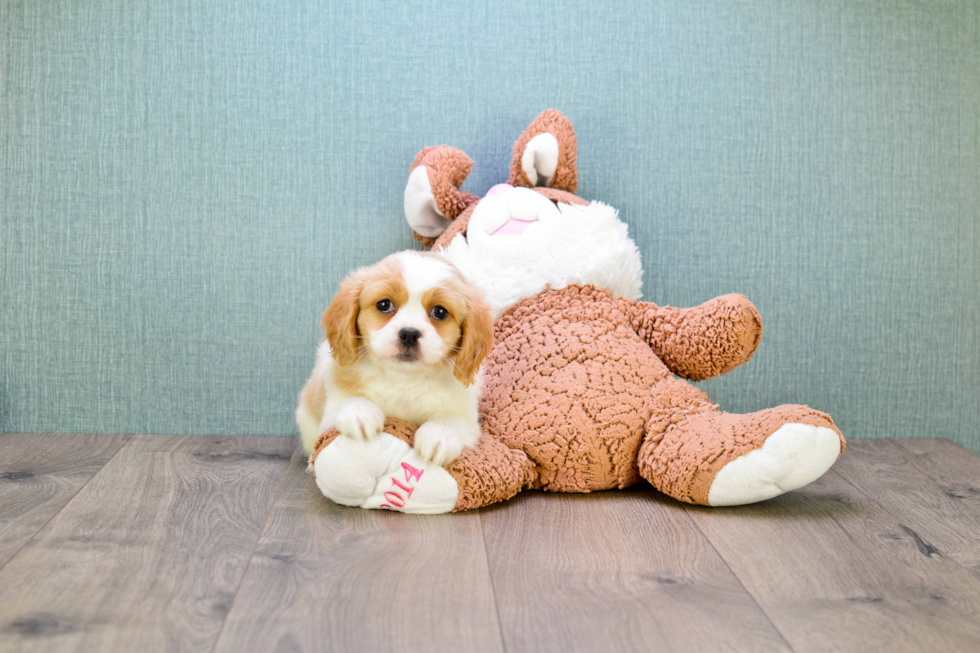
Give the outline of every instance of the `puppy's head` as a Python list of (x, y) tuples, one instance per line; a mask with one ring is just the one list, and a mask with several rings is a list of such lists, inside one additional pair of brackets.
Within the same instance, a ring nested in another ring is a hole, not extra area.
[(372, 266), (355, 271), (343, 281), (339, 292), (324, 314), (322, 323), (336, 360), (342, 366), (349, 366), (363, 356), (388, 364), (403, 366), (421, 366), (452, 365), (456, 378), (465, 385), (471, 384), (492, 345), (493, 325), (490, 310), (479, 291), (465, 280), (453, 265), (436, 254), (409, 251), (393, 255)]

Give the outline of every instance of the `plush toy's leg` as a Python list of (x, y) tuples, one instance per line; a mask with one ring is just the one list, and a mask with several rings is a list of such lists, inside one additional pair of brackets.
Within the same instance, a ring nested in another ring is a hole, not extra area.
[(313, 469), (317, 486), (325, 496), (339, 504), (367, 508), (387, 508), (404, 512), (431, 514), (450, 512), (456, 505), (459, 492), (457, 482), (445, 469), (419, 458), (410, 445), (410, 434), (414, 432), (414, 427), (388, 419), (384, 432), (366, 441), (356, 440), (338, 435), (335, 430), (327, 431), (318, 442), (312, 458)]
[(367, 508), (384, 508), (403, 512), (432, 514), (472, 509), (509, 498), (533, 480), (533, 466), (524, 453), (510, 449), (492, 436), (484, 435), (476, 448), (465, 450), (459, 458), (445, 469), (422, 459), (411, 449), (415, 426), (403, 421), (388, 419), (383, 433), (368, 441), (357, 441), (339, 436), (334, 430), (329, 431), (317, 442), (312, 462), (317, 485), (324, 495), (339, 504)]
[[(665, 403), (651, 420), (638, 459), (640, 474), (659, 490), (679, 500), (690, 503), (715, 506), (741, 505), (764, 500), (803, 486), (819, 478), (837, 459), (844, 447), (844, 439), (828, 415), (804, 406), (786, 405), (745, 415), (724, 413), (698, 396), (704, 394), (687, 385), (698, 394), (685, 392), (671, 393), (659, 400)], [(690, 399), (689, 409), (679, 411), (678, 396)], [(668, 383), (688, 385), (671, 378)]]
[(458, 459), (446, 468), (458, 483), (459, 495), (454, 511), (470, 510), (508, 499), (533, 483), (536, 477), (534, 465), (523, 451), (511, 449), (497, 438), (489, 435), (485, 431), (480, 441), (474, 449), (465, 450)]

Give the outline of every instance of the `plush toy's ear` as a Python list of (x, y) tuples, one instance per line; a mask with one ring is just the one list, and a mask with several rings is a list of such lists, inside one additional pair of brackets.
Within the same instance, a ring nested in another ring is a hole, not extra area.
[(510, 177), (508, 183), (514, 186), (535, 187), (545, 187), (574, 193), (577, 186), (577, 169), (576, 165), (577, 141), (571, 122), (557, 110), (550, 109), (541, 113), (523, 133), (514, 145)]
[(417, 154), (412, 164), (404, 198), (404, 207), (406, 218), (417, 238), (430, 248), (436, 239), (463, 210), (477, 201), (476, 197), (459, 189), (471, 170), (473, 162), (466, 154), (459, 150), (446, 145), (424, 148)]

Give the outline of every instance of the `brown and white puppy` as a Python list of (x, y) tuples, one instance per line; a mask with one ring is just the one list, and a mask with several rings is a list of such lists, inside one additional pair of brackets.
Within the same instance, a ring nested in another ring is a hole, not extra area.
[(455, 266), (439, 255), (426, 252), (405, 251), (388, 257), (372, 266), (356, 270), (346, 277), (322, 319), (326, 337), (318, 350), (315, 368), (301, 394), (296, 416), (305, 450), (311, 454), (319, 435), (333, 426), (344, 436), (360, 440), (372, 438), (382, 431), (386, 417), (401, 418), (419, 425), (414, 441), (417, 454), (442, 466), (454, 461), (465, 447), (475, 447), (480, 435), (478, 408), (482, 386), (481, 365), (492, 347), (493, 327), (491, 312), (480, 291), (465, 280)]

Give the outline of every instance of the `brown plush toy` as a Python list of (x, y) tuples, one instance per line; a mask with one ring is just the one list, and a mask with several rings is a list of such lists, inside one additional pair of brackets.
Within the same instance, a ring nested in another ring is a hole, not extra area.
[(762, 328), (756, 308), (742, 295), (726, 295), (685, 310), (639, 301), (642, 273), (638, 252), (613, 208), (577, 197), (576, 140), (571, 123), (555, 109), (539, 115), (515, 144), (510, 178), (480, 199), (459, 189), (473, 162), (463, 153), (446, 145), (423, 149), (413, 161), (405, 196), (406, 216), (418, 239), (454, 262), (486, 295), (495, 312), (495, 345), (485, 364), (481, 442), (443, 470), (417, 457), (411, 447), (414, 425), (389, 419), (385, 431), (366, 443), (341, 437), (331, 430), (321, 436), (311, 457), (317, 485), (328, 498), (346, 505), (425, 513), (473, 509), (511, 497), (523, 489), (578, 492), (628, 487), (644, 479), (660, 491), (685, 503), (725, 506), (758, 502), (806, 485), (826, 472), (844, 448), (844, 439), (828, 415), (802, 405), (786, 405), (750, 414), (723, 413), (703, 392), (682, 379), (703, 380), (723, 374), (748, 361), (759, 343)]

